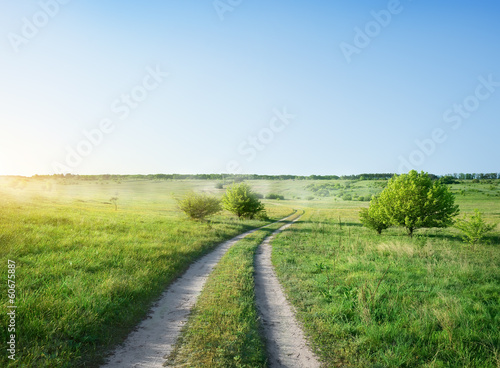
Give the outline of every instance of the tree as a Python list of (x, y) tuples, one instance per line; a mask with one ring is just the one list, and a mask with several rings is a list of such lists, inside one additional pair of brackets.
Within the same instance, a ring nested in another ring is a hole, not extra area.
[(450, 175), (447, 175), (442, 177), (438, 180), (443, 184), (454, 184), (458, 183), (458, 182), (455, 177), (454, 177)]
[(111, 199), (110, 197), (110, 202), (114, 204), (115, 208), (115, 212), (117, 209), (117, 203), (119, 198), (117, 197), (112, 197)]
[(489, 232), (494, 229), (496, 225), (486, 223), (482, 218), (481, 212), (476, 208), (468, 221), (467, 219), (467, 215), (464, 215), (463, 219), (458, 220), (455, 227), (462, 231), (463, 235), (463, 240), (473, 246), (482, 240), (485, 235)]
[(252, 191), (249, 185), (245, 183), (235, 183), (228, 187), (222, 199), (223, 208), (235, 214), (240, 218), (243, 217), (252, 218), (260, 212), (264, 211), (264, 206), (260, 201), (256, 194)]
[(375, 230), (379, 234), (390, 226), (390, 224), (384, 214), (378, 202), (378, 198), (374, 197), (370, 202), (369, 208), (365, 208), (361, 209), (359, 216), (360, 216), (360, 220), (365, 227)]
[(220, 200), (212, 196), (202, 193), (196, 193), (192, 191), (185, 195), (183, 199), (178, 200), (178, 207), (184, 212), (192, 219), (198, 220), (202, 220), (206, 217), (217, 213), (221, 211), (222, 209)]
[(454, 196), (446, 186), (439, 181), (433, 181), (427, 173), (421, 172), (420, 174), (413, 170), (407, 174), (397, 175), (390, 179), (387, 186), (382, 192), (378, 198), (378, 202), (381, 207), (382, 216), (389, 224), (406, 227), (409, 237), (413, 235), (414, 230), (421, 228), (440, 227), (447, 227), (453, 225), (453, 219), (459, 212), (458, 205), (454, 205)]

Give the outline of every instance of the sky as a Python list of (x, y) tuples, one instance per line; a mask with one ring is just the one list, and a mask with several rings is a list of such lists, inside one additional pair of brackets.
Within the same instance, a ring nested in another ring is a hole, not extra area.
[(262, 0), (107, 0), (0, 0), (0, 175), (71, 174), (240, 173), (310, 175), (345, 175), (365, 173), (401, 173), (414, 169), (440, 175), (463, 172), (499, 172), (500, 98), (500, 4), (497, 0), (473, 1), (388, 0), (382, 1), (312, 0), (308, 1)]

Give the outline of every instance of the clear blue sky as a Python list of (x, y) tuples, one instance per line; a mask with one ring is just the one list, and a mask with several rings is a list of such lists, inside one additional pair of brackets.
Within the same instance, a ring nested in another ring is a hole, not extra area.
[(103, 1), (91, 0), (1, 1), (0, 6), (0, 175), (26, 175), (68, 172), (76, 174), (129, 173), (211, 173), (232, 172), (272, 174), (353, 174), (367, 172), (402, 172), (413, 168), (439, 174), (458, 172), (500, 172), (500, 3), (496, 1), (453, 1), (407, 0), (375, 1), (195, 0)]

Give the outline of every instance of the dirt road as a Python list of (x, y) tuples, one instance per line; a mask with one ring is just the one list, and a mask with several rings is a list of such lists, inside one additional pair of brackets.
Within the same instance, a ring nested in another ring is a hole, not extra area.
[(187, 271), (168, 288), (150, 312), (147, 318), (133, 331), (122, 345), (118, 347), (103, 368), (157, 368), (161, 367), (165, 361), (164, 356), (170, 354), (176, 342), (182, 327), (186, 323), (189, 313), (194, 305), (211, 271), (229, 248), (237, 242), (257, 230), (251, 230), (221, 244), (212, 252), (206, 255), (191, 265)]
[(268, 352), (269, 364), (271, 368), (285, 367), (290, 368), (313, 368), (320, 367), (320, 363), (309, 348), (301, 328), (295, 317), (294, 309), (288, 302), (274, 271), (271, 261), (271, 242), (276, 235), (292, 224), (287, 224), (276, 231), (261, 244), (257, 252), (255, 263), (255, 285), (257, 306), (262, 323), (266, 340), (266, 345)]
[(183, 326), (186, 322), (189, 314), (195, 303), (210, 273), (228, 249), (237, 242), (258, 229), (254, 229), (221, 244), (212, 252), (206, 255), (191, 265), (187, 271), (166, 290), (148, 315), (128, 337), (126, 341), (114, 351), (102, 368), (160, 368), (165, 361), (165, 357), (171, 353)]

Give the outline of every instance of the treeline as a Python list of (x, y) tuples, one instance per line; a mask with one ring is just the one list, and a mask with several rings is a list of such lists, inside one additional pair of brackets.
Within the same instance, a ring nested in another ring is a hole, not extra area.
[[(246, 180), (387, 180), (393, 177), (395, 173), (366, 173), (357, 175), (344, 175), (340, 176), (334, 175), (312, 175), (308, 176), (290, 175), (272, 175), (250, 174), (160, 174), (138, 175), (115, 175), (111, 174), (95, 175), (82, 175), (66, 174), (44, 175), (34, 175), (33, 178), (38, 179), (60, 178), (90, 181), (102, 180), (107, 181), (134, 180), (217, 180), (223, 182), (240, 182)], [(500, 173), (455, 173), (442, 176), (429, 174), (429, 177), (434, 180), (445, 178), (460, 180), (475, 180), (500, 179)]]
[(500, 173), (455, 173), (451, 174), (448, 174), (445, 176), (452, 177), (455, 179), (462, 180), (472, 180), (476, 179), (480, 180), (495, 179), (500, 179)]
[(250, 174), (160, 174), (138, 175), (114, 175), (110, 174), (96, 175), (82, 175), (66, 174), (44, 175), (34, 175), (33, 178), (45, 179), (52, 178), (59, 178), (94, 181), (97, 180), (175, 180), (206, 180), (233, 181), (237, 182), (247, 180), (380, 180), (389, 179), (395, 174), (391, 173), (380, 173), (377, 174), (343, 175), (344, 176), (330, 175), (312, 175), (308, 176), (290, 175), (272, 175)]

